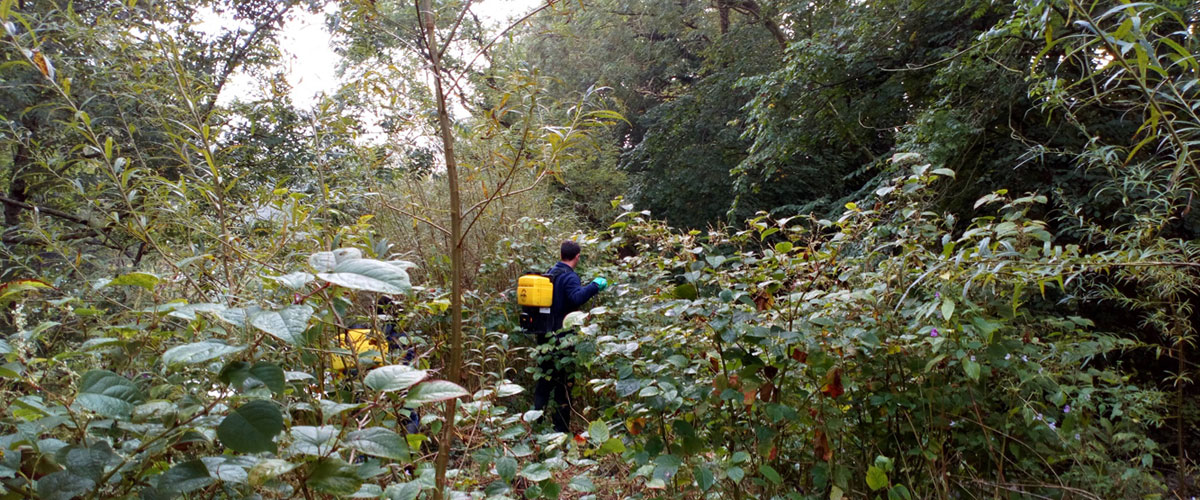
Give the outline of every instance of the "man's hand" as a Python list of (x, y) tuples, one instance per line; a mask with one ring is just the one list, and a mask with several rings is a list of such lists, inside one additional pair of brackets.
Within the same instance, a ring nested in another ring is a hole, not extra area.
[(597, 277), (593, 279), (592, 283), (596, 284), (600, 291), (604, 291), (608, 286), (608, 282), (605, 278), (601, 277)]

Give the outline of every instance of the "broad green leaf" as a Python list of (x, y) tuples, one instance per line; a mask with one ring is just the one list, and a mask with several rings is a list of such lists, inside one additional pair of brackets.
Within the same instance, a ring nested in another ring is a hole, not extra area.
[(162, 362), (169, 367), (173, 367), (204, 362), (244, 350), (246, 346), (232, 346), (216, 341), (209, 340), (172, 347), (162, 355)]
[(734, 466), (726, 470), (726, 474), (731, 481), (738, 483), (743, 479), (745, 475), (745, 471), (740, 467)]
[(207, 457), (201, 458), (211, 477), (222, 482), (238, 484), (247, 484), (249, 481), (249, 469), (259, 463), (251, 457), (243, 456), (220, 456), (218, 457)]
[(7, 282), (0, 286), (0, 303), (2, 303), (7, 299), (14, 299), (25, 292), (33, 291), (41, 289), (49, 289), (54, 287), (42, 281), (31, 279), (21, 279)]
[(888, 478), (886, 473), (878, 467), (874, 466), (870, 466), (867, 472), (866, 479), (867, 484), (872, 491), (876, 491), (887, 486), (888, 484)]
[(289, 433), (292, 439), (292, 443), (289, 450), (292, 454), (298, 454), (318, 456), (326, 456), (333, 452), (339, 433), (339, 428), (332, 426), (293, 426)]
[(608, 426), (602, 421), (597, 420), (590, 423), (588, 429), (589, 440), (594, 444), (601, 444), (609, 440), (610, 436)]
[(396, 432), (380, 427), (372, 427), (347, 433), (343, 441), (345, 445), (364, 454), (405, 462), (410, 461), (410, 451), (405, 441)]
[(510, 382), (506, 382), (499, 385), (497, 389), (497, 397), (506, 397), (521, 393), (525, 390), (522, 386)]
[(283, 394), (285, 387), (285, 373), (279, 366), (265, 361), (259, 361), (249, 368), (249, 375), (254, 379), (260, 382), (264, 385), (273, 393), (278, 394)]
[(287, 473), (296, 468), (299, 465), (288, 461), (279, 459), (270, 458), (263, 459), (250, 468), (248, 476), (250, 484), (256, 486), (261, 485), (267, 481)]
[(427, 373), (423, 370), (419, 370), (406, 365), (390, 365), (373, 369), (365, 376), (364, 381), (367, 387), (377, 391), (388, 392), (407, 389), (424, 379)]
[(465, 389), (458, 385), (448, 381), (442, 380), (434, 380), (421, 383), (410, 390), (405, 399), (408, 404), (420, 404), (443, 401), (465, 396), (469, 394)]
[(254, 327), (293, 345), (303, 345), (303, 332), (307, 329), (309, 320), (313, 314), (313, 308), (307, 305), (294, 305), (278, 311), (263, 310), (250, 316), (250, 323)]
[(309, 283), (316, 279), (315, 275), (305, 272), (294, 272), (280, 276), (268, 276), (268, 278), (279, 283), (284, 286), (292, 290), (299, 290)]
[(221, 304), (207, 303), (199, 303), (195, 304), (184, 304), (175, 306), (168, 312), (168, 316), (186, 320), (193, 321), (197, 319), (197, 313), (205, 312), (217, 314), (229, 308)]
[(702, 465), (693, 466), (693, 475), (696, 480), (697, 484), (701, 491), (708, 491), (715, 483), (715, 477), (711, 470)]
[(911, 495), (907, 488), (903, 485), (896, 485), (888, 490), (888, 500), (911, 500)]
[(362, 484), (362, 480), (356, 475), (353, 467), (338, 459), (325, 459), (313, 464), (310, 468), (306, 484), (317, 491), (335, 496), (348, 496), (358, 491)]
[(173, 466), (159, 478), (158, 489), (163, 492), (173, 495), (180, 495), (190, 493), (204, 488), (213, 483), (214, 480), (205, 464), (199, 460), (191, 460)]
[(397, 484), (393, 483), (386, 488), (384, 494), (388, 500), (416, 500), (423, 488), (421, 484), (416, 481)]
[(776, 244), (774, 248), (776, 252), (781, 254), (785, 254), (791, 251), (795, 246), (790, 242), (784, 241)]
[(57, 461), (65, 467), (68, 471), (77, 476), (95, 481), (99, 481), (111, 466), (115, 466), (120, 463), (120, 459), (106, 442), (101, 441), (89, 447), (70, 445), (59, 449), (57, 453)]
[(572, 478), (568, 483), (568, 487), (575, 491), (586, 493), (590, 493), (594, 492), (596, 488), (592, 480), (585, 474), (579, 474)]
[(963, 364), (965, 373), (973, 380), (978, 381), (980, 377), (981, 366), (977, 362), (970, 360), (966, 360)]
[(506, 482), (511, 482), (516, 475), (518, 464), (516, 460), (512, 457), (505, 456), (497, 460), (495, 466), (497, 474)]
[(941, 312), (944, 319), (949, 320), (952, 316), (955, 310), (955, 304), (949, 297), (945, 297), (941, 305)]
[(315, 270), (319, 272), (328, 272), (334, 270), (338, 264), (349, 261), (362, 259), (362, 252), (355, 248), (343, 248), (332, 251), (318, 252), (311, 255), (308, 260), (310, 266)]
[(92, 370), (84, 374), (80, 384), (80, 391), (75, 401), (84, 407), (101, 415), (112, 418), (129, 418), (135, 405), (143, 399), (140, 391), (134, 383), (115, 373), (105, 370)]
[(602, 445), (598, 451), (601, 454), (622, 453), (627, 449), (621, 439), (614, 437), (608, 440)]
[(226, 416), (217, 428), (217, 435), (225, 446), (235, 451), (244, 453), (274, 452), (277, 448), (274, 438), (284, 429), (283, 417), (277, 405), (271, 401), (257, 400), (243, 405)]
[(161, 280), (159, 277), (153, 274), (142, 272), (133, 272), (117, 277), (103, 285), (107, 287), (116, 286), (137, 286), (145, 289), (152, 292), (154, 288)]
[(397, 266), (385, 262), (368, 259), (359, 259), (340, 262), (329, 272), (318, 273), (318, 277), (331, 283), (347, 288), (358, 290), (390, 294), (404, 294), (411, 290), (410, 278), (405, 270)]
[(763, 464), (759, 466), (758, 470), (761, 475), (776, 485), (782, 484), (782, 479), (778, 472), (768, 464)]
[(522, 469), (519, 475), (533, 482), (539, 482), (551, 478), (551, 472), (548, 466), (540, 461), (535, 463), (531, 464)]
[(48, 500), (68, 500), (93, 490), (96, 483), (92, 480), (74, 475), (68, 471), (63, 470), (52, 473), (37, 480), (36, 490), (40, 498)]
[(697, 298), (698, 294), (696, 286), (692, 283), (687, 283), (677, 286), (673, 290), (673, 294), (675, 298), (691, 300), (695, 300)]

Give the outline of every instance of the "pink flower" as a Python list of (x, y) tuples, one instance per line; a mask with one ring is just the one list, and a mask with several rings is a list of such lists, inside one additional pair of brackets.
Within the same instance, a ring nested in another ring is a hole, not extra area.
[(930, 336), (933, 337), (938, 337), (938, 332), (936, 328), (932, 328), (931, 331)]

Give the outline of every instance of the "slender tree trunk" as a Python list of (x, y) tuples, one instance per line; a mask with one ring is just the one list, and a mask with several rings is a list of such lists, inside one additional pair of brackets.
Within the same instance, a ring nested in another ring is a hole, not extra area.
[[(454, 152), (454, 139), (448, 112), (447, 96), (443, 87), (435, 20), (430, 0), (419, 0), (420, 23), (424, 32), (438, 107), (438, 120), (449, 186), (451, 225), (450, 231), (451, 273), (451, 338), (448, 346), (450, 357), (447, 374), (449, 380), (457, 384), (461, 383), (462, 345), (462, 278), (464, 265), (462, 247), (462, 218), (457, 169)], [(445, 402), (444, 420), (436, 460), (436, 480), (435, 499), (442, 500), (446, 486), (446, 475), (451, 445), (455, 435), (456, 398)]]
[[(28, 185), (24, 175), (32, 160), (28, 147), (22, 142), (18, 142), (17, 148), (14, 154), (8, 192), (8, 198), (21, 202), (26, 202), (28, 197), (27, 189)], [(22, 210), (19, 206), (11, 204), (4, 204), (4, 218), (5, 232), (15, 230), (20, 221), (19, 214)]]

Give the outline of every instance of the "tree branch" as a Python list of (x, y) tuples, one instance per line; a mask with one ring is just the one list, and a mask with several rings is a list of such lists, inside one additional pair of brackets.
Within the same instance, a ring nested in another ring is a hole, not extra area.
[(38, 206), (9, 198), (0, 195), (0, 203), (7, 205), (41, 213), (90, 227), (90, 223), (87, 219), (59, 210), (51, 208)]

